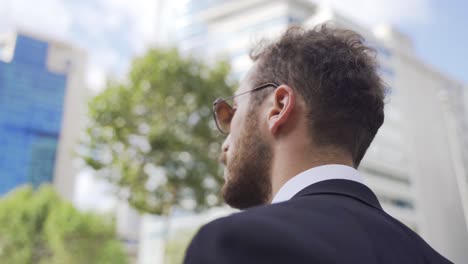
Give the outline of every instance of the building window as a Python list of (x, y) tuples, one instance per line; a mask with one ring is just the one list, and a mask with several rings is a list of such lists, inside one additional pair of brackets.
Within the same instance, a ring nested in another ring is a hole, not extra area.
[(394, 197), (390, 197), (385, 195), (381, 195), (377, 194), (378, 198), (378, 199), (381, 203), (390, 205), (401, 208), (406, 209), (414, 209), (414, 205), (412, 201), (404, 200), (400, 198)]
[(380, 177), (388, 179), (392, 181), (400, 182), (405, 184), (409, 184), (410, 183), (408, 177), (405, 175), (397, 176), (391, 173), (380, 170), (366, 166), (361, 166), (359, 169), (364, 172), (369, 174), (373, 176)]
[(382, 66), (379, 67), (379, 71), (384, 77), (388, 77), (393, 78), (395, 74), (393, 69), (387, 66), (380, 65)]
[(380, 45), (376, 45), (375, 47), (379, 55), (381, 55), (385, 58), (387, 58), (387, 59), (392, 57), (392, 52), (390, 51), (391, 50)]

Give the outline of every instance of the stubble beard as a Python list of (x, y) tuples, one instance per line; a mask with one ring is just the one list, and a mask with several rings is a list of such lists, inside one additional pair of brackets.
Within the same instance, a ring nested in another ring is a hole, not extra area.
[(272, 151), (270, 145), (262, 138), (255, 119), (255, 115), (248, 113), (245, 128), (241, 133), (239, 141), (236, 145), (237, 148), (231, 159), (227, 164), (227, 176), (226, 181), (223, 187), (222, 192), (225, 202), (232, 207), (240, 209), (246, 209), (251, 207), (265, 204), (269, 202), (272, 190), (270, 173), (271, 171)]

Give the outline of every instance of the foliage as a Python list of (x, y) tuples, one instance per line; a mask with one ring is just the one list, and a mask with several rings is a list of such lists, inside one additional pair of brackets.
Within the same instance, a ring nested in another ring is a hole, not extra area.
[(105, 90), (89, 103), (89, 122), (86, 137), (81, 143), (84, 150), (81, 154), (88, 166), (92, 167), (101, 176), (117, 186), (117, 194), (138, 210), (152, 214), (168, 215), (171, 207), (175, 205), (188, 209), (196, 210), (219, 204), (219, 186), (223, 182), (217, 160), (221, 139), (213, 121), (211, 109), (214, 96), (218, 96), (231, 94), (234, 85), (226, 81), (230, 67), (223, 61), (210, 66), (194, 58), (181, 56), (176, 49), (151, 49), (143, 56), (135, 60), (126, 82), (109, 82)]
[(90, 263), (127, 263), (126, 255), (120, 243), (116, 238), (113, 224), (106, 221), (100, 216), (89, 213), (81, 213), (70, 204), (62, 200), (50, 186), (44, 186), (35, 191), (29, 186), (16, 189), (0, 200), (0, 249), (0, 263), (20, 264), (27, 263), (75, 264)]
[(165, 249), (166, 250), (165, 255), (166, 259), (166, 263), (173, 264), (182, 263), (184, 259), (186, 250), (195, 234), (196, 234), (197, 229), (184, 229), (177, 231), (173, 236), (172, 234)]

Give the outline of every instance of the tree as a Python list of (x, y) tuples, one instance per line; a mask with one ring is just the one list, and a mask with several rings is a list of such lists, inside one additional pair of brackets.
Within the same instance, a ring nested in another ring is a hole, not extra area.
[(219, 188), (223, 181), (217, 159), (219, 153), (221, 139), (213, 121), (211, 108), (214, 96), (228, 95), (232, 93), (234, 84), (227, 81), (229, 66), (223, 61), (210, 66), (192, 57), (182, 57), (176, 49), (151, 49), (143, 56), (134, 61), (128, 76), (128, 81), (122, 82), (113, 81), (108, 83), (106, 89), (89, 103), (89, 123), (86, 136), (81, 145), (85, 151), (80, 154), (89, 166), (96, 170), (97, 174), (109, 181), (117, 187), (117, 194), (141, 212), (168, 216), (173, 205), (192, 210), (200, 210), (220, 203)]
[(62, 200), (51, 186), (43, 186), (35, 192), (29, 185), (17, 189), (0, 200), (0, 249), (0, 263), (20, 264), (25, 263), (46, 263), (57, 264), (66, 263), (73, 264), (90, 263), (94, 264), (115, 263), (127, 263), (125, 252), (121, 244), (116, 238), (113, 222), (105, 221), (101, 216), (89, 213), (82, 213), (77, 210), (69, 203)]
[(184, 258), (185, 256), (185, 252), (189, 245), (192, 239), (195, 235), (198, 230), (198, 228), (194, 229), (183, 229), (173, 233), (170, 238), (167, 245), (166, 250), (166, 263), (171, 264), (183, 263)]

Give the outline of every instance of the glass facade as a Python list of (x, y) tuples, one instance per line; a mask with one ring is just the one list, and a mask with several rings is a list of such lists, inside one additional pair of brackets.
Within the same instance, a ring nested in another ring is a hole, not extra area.
[(12, 62), (7, 63), (0, 61), (0, 196), (21, 184), (29, 183), (35, 186), (52, 181), (54, 169), (56, 152), (61, 125), (64, 100), (67, 79), (66, 75), (50, 72), (47, 68), (48, 43), (34, 39), (27, 36), (17, 35), (15, 50)]

